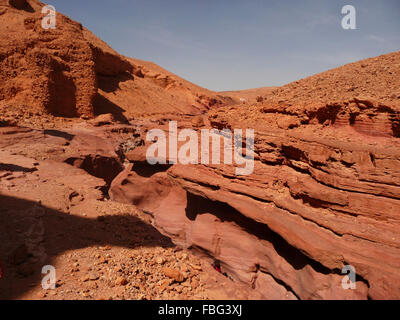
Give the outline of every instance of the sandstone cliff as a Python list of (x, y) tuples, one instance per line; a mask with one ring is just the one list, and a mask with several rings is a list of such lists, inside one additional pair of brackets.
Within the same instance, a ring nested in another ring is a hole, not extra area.
[(45, 15), (41, 13), (44, 4), (36, 0), (11, 2), (7, 0), (0, 0), (0, 106), (3, 116), (7, 114), (14, 118), (18, 115), (40, 119), (43, 114), (67, 117), (79, 117), (90, 118), (101, 113), (113, 113), (117, 119), (123, 121), (138, 116), (168, 113), (187, 114), (200, 113), (214, 105), (221, 104), (224, 99), (219, 98), (215, 93), (192, 84), (153, 64), (121, 56), (80, 24), (57, 12), (55, 29), (42, 29), (42, 20)]
[[(234, 283), (246, 284), (257, 298), (274, 299), (400, 299), (400, 91), (400, 51), (347, 65), (278, 88), (246, 93), (253, 98), (246, 103), (232, 105), (243, 93), (216, 93), (194, 85), (151, 63), (121, 56), (78, 23), (57, 12), (57, 29), (45, 30), (41, 28), (41, 2), (34, 0), (0, 1), (0, 188), (7, 196), (7, 207), (16, 198), (29, 199), (24, 207), (36, 201), (58, 212), (61, 221), (65, 214), (79, 215), (83, 211), (99, 217), (99, 207), (109, 208), (107, 193), (115, 203), (126, 203), (132, 212), (135, 205), (151, 216), (153, 225), (177, 244), (201, 254), (210, 262), (219, 260), (223, 270)], [(146, 161), (146, 131), (155, 128), (167, 130), (169, 120), (179, 121), (179, 128), (250, 128), (255, 130), (255, 166), (252, 175), (238, 177), (232, 165), (149, 165)], [(356, 290), (343, 290), (341, 269), (347, 265), (353, 266), (357, 274)], [(71, 247), (64, 245), (57, 253)], [(122, 245), (113, 238), (112, 243)]]
[[(133, 203), (152, 213), (157, 227), (181, 245), (198, 250), (208, 256), (221, 261), (224, 270), (236, 280), (246, 282), (268, 298), (333, 299), (374, 299), (399, 298), (400, 264), (399, 212), (400, 208), (400, 149), (399, 130), (400, 118), (399, 81), (400, 52), (352, 64), (278, 88), (261, 103), (222, 108), (209, 112), (209, 123), (216, 128), (255, 128), (255, 168), (252, 176), (236, 177), (233, 166), (219, 165), (197, 165), (191, 166), (175, 165), (170, 168), (158, 168), (145, 175), (139, 164), (127, 169), (114, 180), (110, 193), (114, 199)], [(341, 285), (343, 277), (341, 270), (346, 265), (352, 265), (357, 271), (357, 290), (344, 290)]]

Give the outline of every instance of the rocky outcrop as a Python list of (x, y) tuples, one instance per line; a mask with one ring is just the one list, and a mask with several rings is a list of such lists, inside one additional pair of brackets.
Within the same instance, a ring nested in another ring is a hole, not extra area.
[(33, 10), (19, 10), (20, 6), (10, 7), (1, 17), (3, 22), (0, 28), (5, 28), (0, 33), (1, 52), (0, 57), (0, 98), (2, 105), (6, 105), (10, 108), (24, 108), (28, 105), (31, 112), (45, 111), (54, 115), (71, 117), (83, 115), (88, 116), (93, 115), (92, 103), (97, 91), (92, 51), (87, 41), (83, 38), (81, 25), (60, 14), (57, 14), (57, 28), (45, 30), (41, 25), (42, 16), (41, 9), (43, 5), (37, 1), (30, 1), (29, 5)]
[[(112, 200), (135, 205), (153, 217), (153, 225), (180, 246), (196, 250), (211, 262), (219, 261), (223, 272), (232, 281), (244, 283), (256, 292), (254, 296), (271, 299), (400, 299), (400, 265), (400, 120), (399, 81), (400, 52), (394, 53), (348, 65), (259, 94), (255, 91), (219, 95), (194, 85), (151, 63), (121, 56), (79, 24), (57, 13), (57, 29), (44, 30), (41, 26), (43, 4), (36, 0), (18, 1), (0, 0), (0, 152), (1, 190), (34, 202), (43, 198), (47, 207), (66, 212), (93, 212), (93, 201), (105, 200), (107, 190)], [(255, 129), (254, 172), (247, 176), (237, 176), (233, 165), (149, 165), (146, 161), (145, 133), (154, 128), (168, 130), (169, 120), (177, 120), (180, 128)], [(342, 269), (349, 265), (354, 266), (357, 276), (355, 289), (344, 289)], [(235, 106), (221, 107), (242, 98), (243, 93), (250, 98)], [(42, 187), (32, 193), (38, 184)], [(65, 117), (82, 117), (73, 120)]]
[[(102, 179), (109, 185), (114, 178), (124, 169), (123, 164), (121, 145), (131, 140), (134, 141), (130, 133), (124, 134), (119, 132), (118, 137), (110, 138), (111, 132), (109, 128), (81, 128), (77, 127), (64, 130), (39, 130), (17, 127), (0, 127), (0, 149), (5, 149), (16, 154), (37, 159), (54, 161), (68, 164), (78, 168), (83, 169), (92, 176)], [(106, 192), (106, 185), (102, 190)], [(114, 125), (113, 130), (117, 129)]]
[[(262, 294), (264, 298), (335, 299), (400, 299), (400, 290), (395, 284), (400, 282), (400, 222), (398, 214), (400, 207), (400, 142), (398, 133), (400, 105), (395, 98), (382, 99), (373, 87), (368, 87), (368, 96), (355, 95), (351, 98), (336, 96), (335, 101), (293, 102), (278, 102), (272, 97), (258, 104), (218, 109), (209, 113), (209, 120), (212, 126), (220, 130), (226, 128), (255, 128), (255, 172), (248, 176), (235, 176), (235, 167), (228, 165), (174, 165), (166, 171), (156, 172), (147, 167), (148, 174), (138, 177), (134, 165), (143, 159), (138, 156), (131, 158), (133, 166), (128, 168), (115, 179), (110, 190), (111, 198), (123, 202), (134, 203), (154, 216), (155, 226), (178, 244), (198, 251), (221, 262), (222, 269), (234, 280), (246, 283)], [(357, 276), (355, 290), (342, 288), (342, 268), (348, 265), (354, 266)], [(390, 76), (394, 71), (385, 62), (388, 57), (381, 57), (381, 66)], [(379, 65), (377, 58), (363, 62), (366, 68)], [(389, 55), (391, 60), (400, 58), (400, 53)], [(360, 83), (368, 83), (363, 77)], [(338, 89), (345, 84), (337, 83)]]
[[(166, 113), (178, 114), (199, 113), (213, 106), (221, 105), (222, 101), (212, 92), (194, 85), (153, 64), (123, 57), (81, 25), (60, 13), (56, 12), (56, 24), (54, 29), (44, 29), (41, 24), (44, 17), (42, 10), (44, 4), (37, 0), (17, 1), (0, 0), (0, 105), (1, 115), (9, 114), (12, 118), (20, 117), (29, 118), (33, 115), (49, 114), (59, 117), (80, 117), (87, 119), (101, 114), (112, 113), (117, 120), (127, 123), (128, 119), (141, 115), (155, 113)], [(158, 104), (158, 110), (153, 109)]]

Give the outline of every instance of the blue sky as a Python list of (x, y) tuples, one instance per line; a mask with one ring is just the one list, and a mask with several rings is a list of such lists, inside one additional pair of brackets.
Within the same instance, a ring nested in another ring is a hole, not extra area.
[[(400, 0), (392, 0), (223, 0), (85, 0), (49, 0), (45, 2), (54, 5), (57, 10), (80, 22), (115, 49), (124, 55), (154, 62), (174, 73), (194, 83), (213, 90), (235, 90), (267, 86), (280, 85), (351, 62), (382, 54), (400, 50)], [(345, 30), (341, 28), (342, 7), (349, 4), (356, 8), (357, 30)]]

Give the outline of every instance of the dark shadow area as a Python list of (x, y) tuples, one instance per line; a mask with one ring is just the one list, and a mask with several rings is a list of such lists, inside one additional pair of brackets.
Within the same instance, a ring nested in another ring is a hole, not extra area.
[(256, 237), (260, 240), (264, 240), (271, 243), (278, 254), (286, 260), (294, 269), (299, 270), (308, 265), (312, 266), (317, 272), (324, 274), (330, 274), (332, 271), (316, 261), (309, 258), (299, 250), (292, 246), (283, 238), (278, 234), (271, 230), (266, 224), (260, 223), (248, 218), (232, 207), (224, 203), (208, 200), (199, 196), (187, 193), (187, 199), (186, 216), (193, 222), (199, 214), (209, 213), (215, 216), (223, 222), (228, 222), (233, 223), (248, 233)]
[(73, 140), (74, 136), (75, 135), (69, 134), (68, 133), (61, 131), (57, 130), (53, 130), (49, 129), (48, 130), (44, 130), (44, 134), (53, 136), (63, 138), (69, 141)]
[[(31, 201), (0, 195), (0, 266), (4, 267), (0, 281), (0, 299), (16, 299), (36, 285), (40, 285), (43, 276), (40, 271), (44, 265), (52, 265), (57, 256), (67, 251), (94, 246), (116, 246), (126, 248), (135, 248), (140, 246), (149, 247), (160, 246), (166, 248), (174, 246), (170, 239), (160, 234), (153, 226), (133, 215), (109, 215), (101, 216), (95, 219), (74, 216), (66, 214)], [(44, 250), (46, 254), (43, 262), (34, 257), (36, 250), (28, 249), (29, 233), (30, 228), (38, 224), (43, 226), (43, 232), (42, 241), (37, 242)]]
[(93, 102), (94, 108), (94, 112), (95, 116), (97, 116), (103, 114), (112, 113), (117, 121), (121, 121), (120, 122), (125, 124), (129, 124), (129, 122), (125, 116), (124, 117), (123, 113), (125, 110), (121, 108), (117, 105), (115, 104), (99, 93), (95, 96), (94, 103)]
[(0, 127), (9, 127), (16, 126), (15, 122), (14, 124), (12, 120), (2, 120), (4, 119), (0, 120)]
[(312, 112), (310, 115), (310, 118), (317, 118), (319, 123), (321, 124), (326, 123), (324, 122), (328, 120), (333, 124), (334, 124), (337, 118), (338, 113), (339, 113), (342, 108), (342, 106), (338, 104), (333, 104), (331, 105), (327, 105), (324, 107), (319, 108), (316, 112)]
[(282, 152), (283, 156), (287, 159), (292, 159), (296, 161), (307, 161), (308, 159), (304, 152), (301, 150), (297, 148), (292, 146), (288, 146), (282, 145)]
[(112, 157), (105, 157), (97, 155), (93, 157), (92, 155), (87, 155), (80, 158), (72, 157), (65, 160), (65, 163), (84, 170), (91, 175), (102, 179), (106, 181), (108, 187), (114, 179), (124, 168), (118, 160)]
[(100, 89), (108, 93), (111, 93), (118, 89), (120, 89), (119, 84), (126, 81), (130, 80), (134, 80), (134, 76), (130, 73), (129, 72), (125, 72), (114, 76), (112, 76), (98, 75), (98, 83), (99, 89)]
[(77, 89), (75, 84), (73, 78), (70, 77), (64, 74), (62, 70), (56, 70), (50, 72), (49, 77), (48, 87), (49, 93), (49, 101), (46, 109), (56, 116), (71, 117), (77, 117), (78, 113), (76, 107), (77, 103), (76, 96)]
[(132, 172), (133, 171), (140, 176), (148, 178), (159, 172), (164, 172), (168, 170), (172, 165), (170, 164), (160, 164), (150, 165), (149, 163), (145, 162), (135, 162), (132, 168)]
[(28, 1), (21, 1), (11, 0), (10, 3), (11, 6), (17, 9), (27, 11), (27, 12), (34, 13), (35, 11), (31, 5), (30, 5)]
[[(216, 201), (212, 201), (187, 192), (187, 199), (186, 216), (192, 221), (196, 220), (197, 215), (208, 213), (212, 214), (223, 222), (233, 223), (251, 235), (256, 236), (260, 240), (267, 241), (272, 244), (276, 252), (290, 264), (294, 269), (298, 270), (302, 269), (308, 265), (312, 267), (316, 272), (326, 275), (331, 274), (337, 274), (342, 275), (341, 270), (337, 269), (332, 270), (326, 267), (319, 262), (310, 258), (300, 250), (291, 245), (281, 236), (269, 228), (266, 224), (260, 223), (248, 218), (232, 207), (224, 203)], [(295, 293), (284, 281), (284, 279), (274, 279), (280, 284), (284, 286), (295, 294)], [(370, 288), (368, 281), (361, 276), (357, 274), (357, 281), (362, 281)]]
[(302, 194), (300, 195), (292, 195), (294, 199), (299, 199), (303, 201), (303, 203), (308, 205), (314, 208), (320, 209), (321, 208), (331, 208), (329, 207), (333, 204), (332, 203), (318, 199), (313, 198), (308, 196), (309, 195)]
[(35, 168), (28, 168), (17, 165), (12, 164), (0, 163), (0, 171), (4, 171), (21, 172), (33, 172), (38, 170)]
[(398, 116), (393, 120), (392, 121), (392, 127), (393, 137), (398, 138), (400, 138), (400, 115), (396, 115)]

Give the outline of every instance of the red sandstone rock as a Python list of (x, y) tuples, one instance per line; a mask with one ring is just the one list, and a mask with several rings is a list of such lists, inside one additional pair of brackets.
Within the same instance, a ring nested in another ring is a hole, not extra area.
[(170, 278), (177, 282), (182, 282), (184, 281), (184, 277), (182, 273), (179, 271), (171, 268), (165, 267), (162, 270), (166, 277)]
[(109, 125), (115, 123), (115, 120), (112, 114), (104, 114), (100, 115), (91, 121), (91, 122), (94, 126), (98, 126)]
[[(55, 29), (43, 29), (41, 23), (43, 16), (41, 10), (44, 4), (37, 0), (24, 1), (10, 0), (10, 5), (21, 10), (4, 8), (1, 12), (0, 37), (0, 107), (1, 115), (10, 114), (22, 114), (25, 118), (32, 117), (31, 113), (44, 113), (65, 117), (81, 117), (88, 119), (103, 113), (112, 113), (117, 120), (127, 122), (127, 119), (139, 115), (159, 113), (176, 113), (181, 114), (198, 113), (209, 108), (213, 104), (221, 104), (224, 97), (218, 98), (215, 93), (192, 84), (153, 64), (121, 56), (80, 24), (57, 12)], [(158, 110), (154, 111), (153, 105), (158, 105)]]
[[(396, 97), (391, 94), (399, 82), (393, 76), (397, 71), (400, 53), (394, 53), (336, 69), (278, 89), (258, 105), (243, 105), (209, 111), (210, 124), (218, 129), (229, 128), (255, 128), (255, 146), (256, 160), (254, 174), (244, 177), (235, 177), (233, 166), (191, 166), (173, 165), (160, 181), (159, 173), (138, 179), (134, 173), (125, 173), (125, 185), (115, 180), (110, 192), (117, 190), (120, 201), (132, 202), (130, 198), (145, 199), (151, 188), (165, 190), (152, 197), (155, 201), (140, 201), (140, 207), (154, 214), (156, 226), (180, 245), (200, 249), (220, 261), (229, 276), (254, 286), (264, 297), (312, 299), (377, 299), (400, 298), (400, 290), (392, 284), (400, 282), (400, 240), (398, 233), (400, 222), (397, 213), (400, 209), (400, 163), (399, 118), (400, 106)], [(379, 89), (371, 85), (377, 79), (362, 71), (357, 80), (363, 88), (350, 93), (341, 89), (354, 81), (349, 75), (362, 64), (369, 70), (383, 70), (376, 77), (385, 79), (386, 87)], [(346, 265), (354, 266), (359, 277), (354, 290), (343, 290), (341, 269)], [(306, 92), (317, 80), (321, 81), (321, 91), (333, 93), (325, 101)], [(147, 187), (142, 191), (135, 184), (139, 182)], [(292, 92), (294, 97), (290, 99), (282, 96)], [(368, 91), (368, 97), (359, 94), (363, 91)], [(335, 77), (341, 80), (333, 85)]]
[[(271, 90), (216, 94), (187, 82), (152, 63), (122, 57), (79, 24), (58, 13), (56, 30), (45, 31), (40, 28), (41, 2), (30, 0), (31, 10), (15, 10), (24, 5), (24, 1), (11, 1), (0, 14), (7, 24), (0, 24), (0, 188), (2, 194), (9, 194), (33, 201), (40, 199), (45, 206), (65, 212), (91, 214), (96, 211), (92, 202), (105, 197), (103, 193), (110, 184), (109, 194), (112, 200), (135, 205), (154, 217), (154, 226), (181, 246), (193, 248), (220, 262), (223, 270), (229, 277), (254, 289), (257, 297), (280, 299), (400, 299), (400, 240), (399, 236), (400, 184), (400, 127), (399, 80), (400, 52), (393, 53), (351, 64)], [(147, 129), (156, 127), (165, 129), (169, 119), (179, 120), (181, 127), (203, 127), (207, 116), (212, 128), (255, 128), (255, 168), (253, 175), (237, 178), (232, 165), (148, 166), (145, 157), (147, 146), (142, 142)], [(343, 290), (341, 268), (349, 264), (355, 267), (358, 276), (355, 290)], [(227, 109), (215, 107), (240, 101), (242, 94), (258, 100), (258, 104), (244, 103)], [(64, 117), (88, 119), (100, 114), (90, 125), (81, 120), (67, 121)], [(23, 264), (20, 273), (29, 275), (30, 264)], [(182, 116), (208, 111), (200, 117)]]

